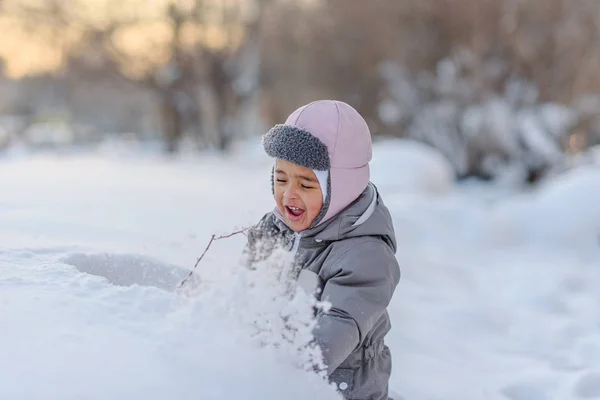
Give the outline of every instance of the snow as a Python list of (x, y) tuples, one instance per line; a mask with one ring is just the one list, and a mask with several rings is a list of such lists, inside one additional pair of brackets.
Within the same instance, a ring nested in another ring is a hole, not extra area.
[(34, 261), (22, 262), (12, 261), (0, 263), (0, 282), (3, 300), (0, 304), (2, 355), (0, 366), (2, 377), (2, 397), (9, 399), (119, 399), (132, 398), (163, 399), (167, 398), (190, 399), (257, 398), (334, 399), (330, 389), (312, 376), (279, 360), (272, 352), (262, 351), (239, 329), (245, 326), (223, 312), (231, 297), (217, 298), (215, 293), (205, 294), (194, 302), (186, 303), (167, 291), (141, 286), (117, 287), (100, 278), (79, 273), (61, 263)]
[(584, 151), (580, 153), (576, 154), (571, 157), (570, 162), (573, 165), (581, 166), (582, 165), (587, 165), (591, 164), (600, 165), (600, 145), (596, 145), (590, 147)]
[(528, 149), (535, 151), (537, 156), (543, 159), (553, 161), (561, 157), (561, 151), (557, 143), (551, 140), (552, 138), (547, 135), (547, 131), (537, 114), (536, 110), (526, 110), (528, 109), (519, 111), (516, 118), (516, 122), (520, 130), (520, 135)]
[(422, 193), (435, 195), (448, 192), (452, 189), (456, 176), (453, 168), (449, 161), (435, 148), (417, 141), (408, 139), (386, 139), (383, 144), (375, 150), (371, 164), (372, 173), (371, 178), (374, 183), (382, 189), (390, 189), (396, 192)]
[(451, 162), (456, 172), (460, 174), (464, 174), (468, 171), (469, 163), (469, 154), (457, 122), (459, 120), (461, 111), (457, 105), (450, 101), (438, 101), (421, 107), (406, 132), (406, 136), (413, 139), (424, 142), (441, 151), (446, 158)]
[(516, 244), (525, 241), (529, 243), (536, 243), (543, 247), (548, 246), (576, 246), (580, 248), (594, 249), (600, 247), (600, 209), (597, 205), (597, 201), (600, 197), (600, 171), (598, 167), (592, 166), (584, 166), (577, 169), (568, 171), (562, 175), (548, 179), (537, 191), (528, 195), (515, 196), (496, 207), (494, 218), (498, 219), (496, 226), (496, 234), (500, 233), (503, 240), (509, 240)]
[[(242, 234), (214, 242), (194, 275), (200, 286), (193, 296), (173, 291), (206, 246), (212, 234), (226, 234), (253, 223), (272, 207), (269, 186), (270, 161), (258, 153), (255, 142), (225, 157), (212, 154), (166, 158), (138, 149), (57, 154), (24, 152), (0, 158), (0, 392), (0, 397), (10, 399), (199, 399), (253, 398), (270, 399), (335, 399), (340, 397), (317, 376), (303, 370), (319, 354), (298, 350), (309, 342), (308, 301), (300, 296), (289, 302), (276, 282), (276, 261), (260, 275), (246, 274), (237, 262), (245, 239)], [(394, 358), (391, 388), (405, 399), (559, 400), (599, 398), (600, 394), (600, 269), (600, 212), (594, 203), (600, 196), (600, 170), (597, 165), (581, 166), (546, 181), (538, 188), (524, 193), (471, 182), (467, 186), (450, 184), (446, 165), (433, 155), (404, 141), (379, 142), (374, 146), (373, 177), (393, 215), (398, 238), (402, 280), (390, 306), (393, 328), (387, 340)], [(278, 315), (287, 315), (296, 335), (285, 330)]]

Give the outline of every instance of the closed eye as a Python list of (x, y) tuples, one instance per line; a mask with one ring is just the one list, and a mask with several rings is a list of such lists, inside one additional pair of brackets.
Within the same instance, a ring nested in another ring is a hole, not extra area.
[(287, 182), (287, 180), (279, 178), (278, 179), (277, 177), (276, 182), (280, 182), (283, 183)]
[(302, 188), (307, 189), (315, 189), (315, 187), (313, 187), (302, 184), (302, 186), (301, 184)]

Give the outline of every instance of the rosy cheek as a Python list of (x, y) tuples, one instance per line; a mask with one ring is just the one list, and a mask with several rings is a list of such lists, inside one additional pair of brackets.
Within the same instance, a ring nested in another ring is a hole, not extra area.
[(319, 203), (313, 203), (312, 207), (311, 208), (311, 214), (316, 216), (320, 211), (322, 207), (323, 206)]

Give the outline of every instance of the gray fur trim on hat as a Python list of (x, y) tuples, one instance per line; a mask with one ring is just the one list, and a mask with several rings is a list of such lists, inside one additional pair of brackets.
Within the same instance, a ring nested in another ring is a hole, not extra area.
[(278, 124), (273, 127), (264, 135), (262, 140), (265, 151), (270, 157), (281, 159), (313, 170), (329, 170), (330, 166), (330, 161), (327, 146), (320, 140), (305, 130), (295, 126)]

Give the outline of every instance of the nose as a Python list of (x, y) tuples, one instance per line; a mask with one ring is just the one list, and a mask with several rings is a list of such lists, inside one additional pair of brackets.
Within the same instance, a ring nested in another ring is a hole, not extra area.
[(298, 199), (298, 193), (296, 189), (291, 185), (285, 190), (285, 191), (283, 195), (284, 199), (287, 200), (291, 200)]

